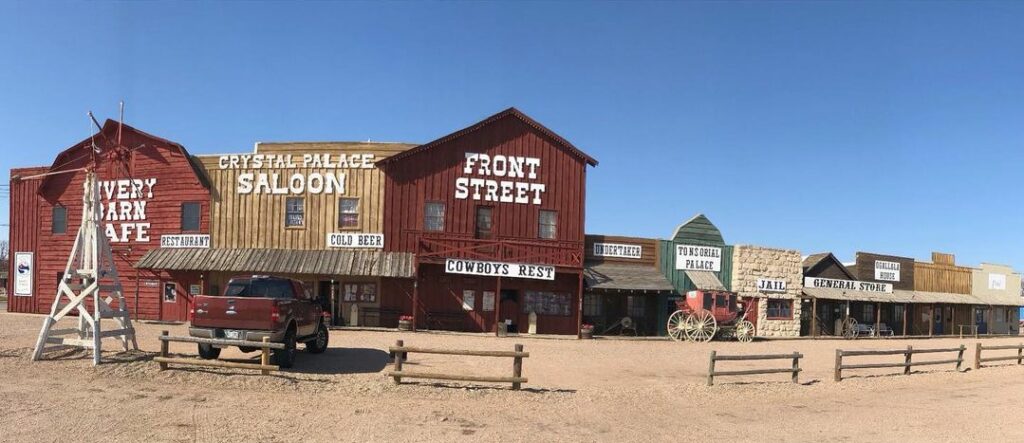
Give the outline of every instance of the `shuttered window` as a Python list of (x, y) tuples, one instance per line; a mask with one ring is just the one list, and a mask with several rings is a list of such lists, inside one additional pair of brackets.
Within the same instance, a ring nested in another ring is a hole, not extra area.
[(200, 230), (200, 211), (201, 205), (197, 202), (186, 202), (182, 204), (181, 211), (181, 229), (183, 232), (196, 231)]
[(429, 231), (444, 231), (445, 213), (445, 204), (441, 202), (426, 202), (425, 207), (424, 230)]
[(338, 226), (341, 228), (347, 228), (351, 229), (358, 228), (359, 224), (359, 198), (340, 198), (339, 205)]
[(541, 210), (539, 213), (539, 237), (543, 239), (555, 239), (557, 236), (557, 211)]
[(56, 234), (62, 234), (66, 233), (67, 225), (67, 210), (65, 207), (57, 205), (52, 208), (52, 222), (51, 233)]
[(300, 227), (304, 226), (304, 198), (298, 197), (290, 197), (286, 199), (286, 208), (285, 227)]

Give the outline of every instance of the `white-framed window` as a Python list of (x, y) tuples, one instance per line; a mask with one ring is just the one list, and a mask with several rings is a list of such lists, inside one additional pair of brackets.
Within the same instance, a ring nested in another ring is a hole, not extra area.
[(288, 197), (286, 200), (286, 206), (285, 227), (300, 227), (304, 226), (304, 198), (300, 197)]
[(359, 198), (343, 197), (339, 199), (338, 227), (344, 229), (355, 229), (359, 227)]
[(445, 204), (442, 202), (426, 202), (425, 206), (424, 221), (424, 231), (443, 231), (445, 223)]
[(557, 212), (549, 210), (539, 210), (539, 238), (546, 239), (553, 239), (557, 238)]

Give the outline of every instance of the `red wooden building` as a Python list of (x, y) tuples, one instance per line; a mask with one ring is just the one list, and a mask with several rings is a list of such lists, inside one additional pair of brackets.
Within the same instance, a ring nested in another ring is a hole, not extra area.
[(201, 276), (197, 273), (174, 273), (159, 271), (138, 270), (132, 266), (149, 250), (161, 247), (162, 237), (166, 247), (209, 244), (209, 210), (210, 194), (208, 181), (184, 147), (178, 144), (108, 120), (99, 132), (60, 153), (49, 167), (12, 169), (10, 189), (10, 254), (22, 260), (11, 260), (11, 278), (8, 284), (9, 300), (8, 310), (12, 312), (48, 313), (56, 292), (59, 276), (63, 273), (81, 220), (84, 172), (80, 171), (30, 178), (35, 175), (90, 167), (96, 162), (102, 202), (102, 214), (130, 311), (139, 319), (186, 320), (191, 292), (198, 292)]
[(385, 174), (385, 250), (415, 253), (416, 271), (414, 281), (394, 279), (384, 283), (385, 302), (407, 314), (414, 315), (416, 327), (473, 331), (496, 331), (498, 323), (505, 323), (512, 331), (557, 334), (579, 333), (582, 286), (586, 169), (597, 164), (595, 160), (558, 135), (512, 107), (464, 129), (378, 162)]

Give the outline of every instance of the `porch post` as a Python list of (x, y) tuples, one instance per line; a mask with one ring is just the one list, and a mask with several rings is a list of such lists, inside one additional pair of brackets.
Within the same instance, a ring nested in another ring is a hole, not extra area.
[(903, 332), (902, 335), (905, 336), (907, 335), (907, 319), (908, 315), (907, 313), (909, 306), (909, 305), (905, 303), (904, 306), (902, 318), (902, 328)]
[(494, 323), (495, 321), (494, 330), (497, 337), (499, 328), (500, 315), (500, 311), (501, 285), (501, 278), (499, 275), (496, 279), (496, 284), (494, 312)]
[(578, 298), (577, 321), (577, 338), (582, 340), (582, 324), (583, 298), (583, 272), (581, 269), (578, 274)]
[(878, 302), (876, 308), (876, 315), (875, 332), (876, 336), (881, 336), (879, 335), (881, 320), (881, 312), (882, 306), (881, 302)]
[(815, 296), (812, 300), (812, 304), (811, 327), (811, 337), (818, 337), (817, 312), (817, 299)]
[(935, 304), (931, 304), (930, 306), (929, 319), (929, 337), (933, 336), (934, 332), (934, 323), (935, 315), (934, 317)]
[(412, 316), (412, 325), (411, 329), (414, 333), (417, 331), (418, 313), (419, 302), (418, 297), (419, 267), (418, 259), (414, 265), (413, 297)]

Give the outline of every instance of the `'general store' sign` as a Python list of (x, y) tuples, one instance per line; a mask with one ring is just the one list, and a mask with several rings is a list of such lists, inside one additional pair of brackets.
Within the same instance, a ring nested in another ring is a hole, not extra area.
[(329, 248), (373, 248), (378, 249), (383, 248), (384, 238), (384, 234), (372, 233), (328, 233), (326, 239), (326, 246)]
[[(540, 205), (546, 188), (546, 184), (531, 182), (537, 179), (537, 171), (541, 164), (540, 158), (515, 156), (493, 155), (466, 152), (462, 173), (466, 175), (474, 175), (479, 177), (458, 177), (455, 182), (455, 198), (481, 201)], [(507, 179), (497, 181), (494, 177)]]
[(598, 257), (612, 257), (638, 259), (642, 258), (642, 246), (636, 245), (605, 243), (593, 243), (593, 256)]
[(900, 263), (895, 262), (876, 260), (875, 263), (875, 279), (877, 280), (897, 282), (900, 281)]
[[(283, 154), (263, 154), (229, 155), (219, 156), (218, 167), (222, 170), (234, 169), (259, 171), (238, 173), (236, 190), (237, 194), (264, 194), (287, 195), (318, 194), (345, 194), (346, 172), (282, 172), (288, 169), (336, 170), (341, 169), (371, 169), (375, 167), (373, 154), (310, 153), (301, 155)], [(271, 172), (259, 172), (260, 170), (268, 170)]]
[(676, 245), (676, 261), (675, 266), (677, 270), (689, 270), (721, 272), (721, 263), (722, 249), (718, 247), (687, 245)]
[(805, 277), (804, 287), (809, 288), (822, 288), (848, 290), (868, 292), (888, 293), (892, 293), (893, 289), (892, 284), (849, 280), (844, 280), (814, 277)]
[(544, 280), (555, 280), (555, 270), (554, 266), (495, 262), (461, 259), (446, 259), (445, 266), (445, 272), (455, 274), (520, 278)]

